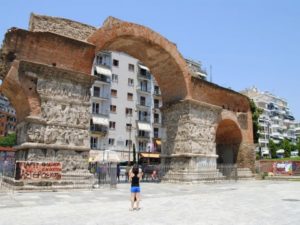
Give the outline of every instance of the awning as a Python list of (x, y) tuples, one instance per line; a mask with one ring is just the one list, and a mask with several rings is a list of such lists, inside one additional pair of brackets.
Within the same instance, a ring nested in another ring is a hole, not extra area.
[(199, 72), (196, 72), (197, 75), (199, 75), (203, 77), (207, 77), (207, 75), (203, 73)]
[(109, 125), (109, 121), (108, 118), (97, 117), (93, 117), (92, 119), (94, 124), (96, 124), (108, 126)]
[(101, 151), (99, 150), (90, 150), (89, 155), (89, 162), (116, 162), (116, 163), (120, 162), (120, 160), (117, 152), (110, 150)]
[(146, 158), (160, 158), (160, 154), (158, 153), (140, 153), (140, 156)]
[(155, 140), (155, 142), (157, 145), (161, 145), (161, 140)]
[(104, 152), (97, 150), (90, 150), (89, 155), (89, 162), (97, 162), (102, 161), (103, 155), (102, 157), (103, 153)]
[(281, 154), (282, 154), (286, 151), (284, 149), (280, 149), (275, 152)]
[(145, 70), (148, 71), (149, 71), (149, 68), (145, 66), (139, 64), (139, 66), (140, 68)]
[(141, 130), (150, 132), (151, 131), (151, 127), (150, 124), (146, 123), (142, 123), (138, 122), (138, 129)]
[(96, 70), (97, 74), (100, 74), (108, 76), (112, 76), (112, 73), (110, 69), (98, 66), (96, 66)]

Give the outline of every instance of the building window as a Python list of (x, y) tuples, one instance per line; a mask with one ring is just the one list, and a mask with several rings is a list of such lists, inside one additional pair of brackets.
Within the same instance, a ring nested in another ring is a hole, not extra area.
[(117, 97), (117, 90), (113, 89), (111, 89), (111, 96), (113, 97)]
[(154, 130), (154, 137), (157, 138), (159, 137), (159, 128), (154, 128), (153, 132)]
[(118, 83), (118, 75), (114, 74), (112, 74), (112, 82)]
[(159, 114), (155, 113), (154, 116), (154, 123), (159, 123)]
[(130, 71), (134, 71), (134, 65), (132, 64), (128, 64), (128, 70)]
[(129, 131), (132, 129), (132, 124), (128, 123), (126, 125), (126, 130)]
[(116, 122), (112, 121), (110, 121), (109, 124), (109, 128), (111, 129), (115, 129), (116, 125)]
[(133, 101), (133, 94), (131, 93), (127, 93), (127, 100), (129, 101)]
[(111, 138), (109, 138), (109, 145), (114, 145), (115, 139)]
[(132, 140), (126, 140), (126, 145), (125, 143), (126, 147), (132, 146)]
[(160, 91), (159, 86), (154, 86), (154, 94), (156, 95), (160, 95)]
[(138, 146), (138, 150), (141, 151), (141, 152), (146, 151), (147, 143), (143, 142), (140, 141)]
[(110, 66), (111, 62), (110, 64), (111, 59), (110, 55), (106, 55), (102, 54), (104, 55), (98, 55), (96, 58), (96, 63), (97, 65), (101, 65)]
[(140, 105), (145, 106), (146, 106), (146, 98), (144, 96), (140, 96)]
[(92, 109), (92, 113), (95, 114), (99, 114), (99, 103), (94, 103), (93, 101)]
[(134, 79), (128, 78), (128, 86), (134, 86)]
[(140, 82), (140, 89), (141, 91), (148, 92), (148, 82), (145, 80), (144, 80)]
[(97, 145), (98, 139), (97, 137), (91, 137), (90, 141), (91, 149), (97, 149)]
[(119, 60), (113, 59), (113, 66), (114, 66), (118, 67), (119, 65)]
[(116, 113), (116, 105), (110, 105), (110, 112), (115, 113)]
[(133, 112), (132, 108), (126, 108), (125, 110), (126, 116), (132, 116), (132, 112)]
[(101, 91), (100, 87), (94, 86), (93, 91), (93, 96), (96, 97), (100, 97), (100, 89)]
[(154, 108), (159, 108), (159, 100), (158, 99), (154, 99)]
[(148, 112), (146, 111), (139, 111), (138, 115), (139, 119), (139, 121), (149, 122)]

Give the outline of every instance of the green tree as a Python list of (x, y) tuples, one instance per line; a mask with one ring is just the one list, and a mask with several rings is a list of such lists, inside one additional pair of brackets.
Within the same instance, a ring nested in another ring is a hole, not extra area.
[(250, 106), (252, 114), (253, 129), (253, 133), (254, 143), (258, 143), (259, 135), (258, 131), (261, 129), (259, 125), (259, 124), (258, 120), (260, 115), (261, 115), (263, 111), (257, 107), (253, 100), (251, 98), (250, 102)]
[(272, 158), (276, 158), (277, 157), (276, 154), (277, 149), (278, 151), (278, 147), (274, 142), (274, 141), (270, 139), (269, 142), (268, 147), (271, 152), (271, 156)]
[(289, 158), (291, 153), (291, 144), (289, 140), (288, 139), (284, 139), (280, 144), (280, 148), (285, 150), (284, 155), (286, 158)]
[(300, 138), (298, 138), (297, 145), (296, 145), (298, 152), (299, 157), (300, 155)]
[(0, 146), (7, 147), (11, 147), (15, 145), (16, 145), (16, 134), (14, 133), (10, 134), (8, 134), (8, 135), (4, 137), (0, 137)]

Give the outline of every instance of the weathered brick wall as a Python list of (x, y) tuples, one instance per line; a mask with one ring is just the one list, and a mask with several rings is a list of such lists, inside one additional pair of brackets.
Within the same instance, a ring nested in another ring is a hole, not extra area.
[(248, 98), (245, 96), (232, 90), (217, 85), (206, 81), (191, 77), (190, 82), (191, 83), (190, 87), (193, 99), (204, 102), (214, 105), (222, 107), (222, 108), (230, 110), (234, 112), (246, 112), (250, 111), (250, 104)]
[(85, 41), (90, 35), (96, 31), (96, 28), (92, 26), (66, 19), (62, 18), (55, 17), (45, 16), (34, 14), (32, 12), (30, 19), (29, 25), (29, 29), (30, 31), (39, 32), (52, 32), (58, 34), (75, 39)]
[(88, 74), (91, 74), (91, 69), (95, 54), (95, 46), (88, 43), (72, 39), (52, 33), (44, 32), (31, 32), (20, 29), (13, 29), (6, 33), (6, 34), (2, 50), (4, 54), (9, 54), (14, 56), (18, 60), (23, 60), (35, 62), (53, 66), (59, 68), (71, 70)]

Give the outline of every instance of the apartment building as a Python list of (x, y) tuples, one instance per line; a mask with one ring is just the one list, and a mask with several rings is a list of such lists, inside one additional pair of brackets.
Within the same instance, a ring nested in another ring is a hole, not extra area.
[(8, 100), (4, 95), (0, 94), (0, 136), (5, 136), (8, 134), (15, 132), (16, 128), (16, 112), (14, 108), (13, 108)]
[(293, 143), (296, 143), (297, 139), (296, 134), (296, 124), (295, 119), (292, 113), (288, 107), (288, 104), (286, 100), (268, 92), (260, 92), (257, 88), (253, 87), (240, 92), (253, 100), (258, 108), (262, 109), (263, 113), (259, 116), (259, 124), (261, 128), (259, 131), (260, 136), (259, 141), (259, 146), (261, 147), (263, 154), (268, 155), (269, 153), (268, 144), (270, 139), (277, 143), (281, 142), (285, 138), (289, 140)]
[(91, 129), (91, 149), (100, 150), (112, 150), (118, 153), (120, 159), (123, 161), (129, 160), (129, 151), (132, 159), (133, 148), (138, 152), (152, 152), (161, 150), (161, 144), (162, 128), (161, 126), (162, 116), (159, 108), (162, 106), (162, 102), (160, 90), (154, 78), (147, 67), (137, 60), (124, 53), (116, 52), (101, 52), (96, 56), (92, 73), (96, 79), (91, 91), (92, 110)]
[(297, 138), (297, 140), (300, 140), (300, 122), (297, 122), (295, 125), (295, 134)]
[[(117, 152), (121, 161), (125, 161), (129, 160), (129, 153), (130, 151), (130, 160), (132, 160), (133, 147), (137, 153), (146, 152), (161, 152), (161, 139), (163, 138), (164, 130), (162, 126), (162, 114), (160, 110), (162, 103), (161, 91), (156, 81), (145, 64), (124, 53), (118, 52), (99, 52), (95, 59), (92, 73), (96, 79), (91, 91), (92, 110), (91, 131), (91, 149), (103, 151), (110, 150)], [(206, 72), (201, 69), (201, 63), (193, 60), (186, 60), (190, 70), (194, 76), (200, 79), (206, 79)]]

